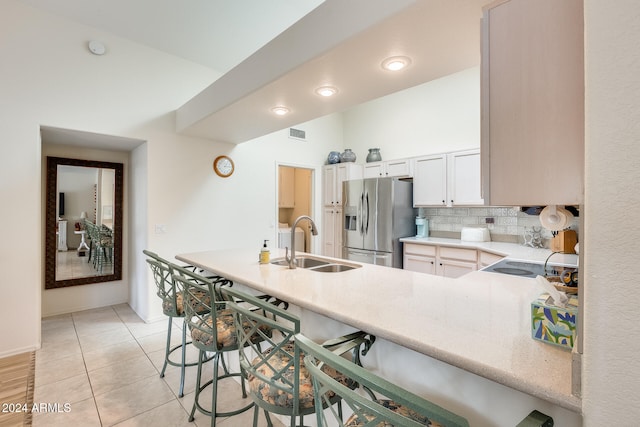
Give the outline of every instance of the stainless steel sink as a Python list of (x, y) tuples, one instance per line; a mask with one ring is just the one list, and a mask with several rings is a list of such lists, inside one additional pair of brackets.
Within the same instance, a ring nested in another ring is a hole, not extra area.
[(359, 268), (359, 266), (355, 266), (343, 264), (328, 264), (326, 265), (310, 268), (311, 271), (322, 272), (342, 272), (351, 270), (357, 268)]
[[(311, 271), (322, 272), (341, 272), (350, 270), (361, 267), (358, 265), (347, 264), (305, 256), (296, 257), (296, 263), (298, 268), (307, 269)], [(285, 258), (278, 258), (271, 261), (271, 264), (282, 266), (289, 266)]]
[[(322, 260), (315, 258), (301, 256), (296, 258), (296, 264), (298, 268), (303, 268), (307, 269), (315, 267), (322, 266), (329, 264), (329, 261)], [(288, 266), (287, 261), (283, 258), (278, 258), (271, 261), (272, 264), (277, 265)]]

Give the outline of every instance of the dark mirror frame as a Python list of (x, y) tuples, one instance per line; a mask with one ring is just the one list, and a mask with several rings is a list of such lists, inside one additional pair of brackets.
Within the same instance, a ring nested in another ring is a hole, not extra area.
[[(122, 257), (123, 203), (123, 171), (124, 167), (122, 163), (117, 163), (56, 157), (47, 157), (46, 190), (45, 242), (45, 289), (51, 289), (96, 283), (115, 281), (122, 279)], [(113, 274), (56, 281), (56, 262), (57, 240), (55, 231), (57, 218), (56, 214), (57, 194), (57, 173), (58, 165), (62, 165), (111, 169), (115, 169), (115, 189), (113, 213), (114, 217), (114, 267)]]

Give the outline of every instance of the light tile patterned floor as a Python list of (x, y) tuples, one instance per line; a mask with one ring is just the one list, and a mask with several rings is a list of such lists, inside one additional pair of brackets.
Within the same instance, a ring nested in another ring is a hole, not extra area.
[(113, 264), (105, 264), (101, 272), (94, 268), (93, 261), (88, 255), (88, 251), (84, 251), (85, 256), (79, 256), (77, 250), (71, 249), (67, 251), (60, 251), (56, 252), (56, 280), (64, 280), (87, 277), (113, 274)]
[[(113, 306), (42, 319), (42, 349), (36, 352), (35, 403), (58, 404), (58, 412), (34, 413), (33, 425), (37, 427), (70, 426), (84, 427), (97, 426), (196, 426), (201, 427), (210, 425), (210, 418), (197, 412), (193, 423), (187, 421), (194, 397), (196, 366), (187, 368), (184, 398), (178, 398), (180, 368), (169, 366), (163, 379), (158, 376), (162, 368), (168, 321), (145, 324), (127, 304)], [(239, 384), (231, 379), (220, 382), (219, 403), (223, 410), (244, 406)], [(219, 419), (218, 424), (223, 427), (251, 427), (253, 410), (237, 416)], [(179, 342), (181, 335), (181, 319), (176, 319), (173, 326), (172, 342)], [(195, 360), (197, 353), (190, 345), (187, 360)], [(212, 378), (212, 367), (210, 362), (206, 367), (207, 379)], [(278, 420), (272, 417), (275, 427), (283, 426)], [(267, 425), (262, 416), (259, 425)]]

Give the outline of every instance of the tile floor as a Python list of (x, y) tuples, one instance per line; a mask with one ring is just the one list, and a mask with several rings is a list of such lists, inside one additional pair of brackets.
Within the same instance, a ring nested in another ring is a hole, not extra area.
[(93, 260), (89, 260), (88, 251), (85, 252), (85, 256), (78, 256), (78, 251), (74, 249), (70, 249), (67, 251), (60, 251), (56, 252), (56, 280), (64, 280), (76, 278), (113, 274), (113, 264), (106, 264), (101, 271), (97, 271), (93, 265)]
[[(33, 425), (37, 427), (70, 426), (86, 427), (95, 426), (210, 426), (210, 418), (197, 412), (193, 423), (187, 421), (194, 397), (196, 367), (187, 368), (184, 398), (178, 398), (180, 368), (169, 366), (164, 378), (158, 377), (163, 364), (168, 320), (148, 324), (143, 322), (127, 304), (112, 306), (42, 319), (42, 349), (36, 352), (35, 403), (59, 404), (60, 412), (34, 413)], [(219, 406), (224, 410), (243, 406), (239, 384), (232, 379), (221, 381), (219, 392)], [(217, 419), (221, 427), (251, 427), (253, 411), (249, 410), (241, 415)], [(181, 336), (181, 319), (174, 319), (172, 342), (179, 343)], [(187, 360), (195, 360), (197, 353), (190, 345)], [(209, 380), (212, 376), (212, 367), (210, 361), (205, 371)], [(275, 427), (284, 426), (272, 417)], [(260, 426), (267, 425), (261, 415)]]

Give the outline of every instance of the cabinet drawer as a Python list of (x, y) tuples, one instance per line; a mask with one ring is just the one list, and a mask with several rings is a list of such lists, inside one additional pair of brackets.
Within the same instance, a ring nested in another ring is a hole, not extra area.
[(419, 255), (435, 257), (437, 250), (437, 246), (430, 245), (416, 244), (404, 243), (404, 253), (407, 254)]
[(479, 256), (479, 262), (481, 267), (484, 267), (492, 264), (504, 258), (504, 256), (495, 254), (490, 252), (480, 251)]
[(439, 254), (440, 258), (444, 258), (472, 262), (477, 262), (477, 249), (459, 248), (441, 246), (439, 249)]

